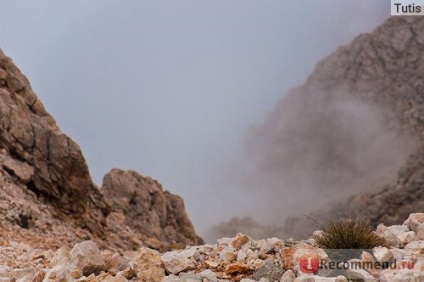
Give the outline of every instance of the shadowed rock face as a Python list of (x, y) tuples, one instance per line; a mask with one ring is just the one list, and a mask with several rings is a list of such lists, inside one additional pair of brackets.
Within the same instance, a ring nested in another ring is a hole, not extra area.
[(54, 120), (46, 111), (41, 103), (31, 89), (27, 80), (9, 58), (0, 53), (0, 84), (1, 126), (0, 145), (11, 158), (29, 166), (33, 169), (32, 175), (26, 179), (22, 179), (30, 190), (43, 197), (61, 205), (64, 210), (83, 213), (86, 209), (87, 202), (81, 200), (88, 194), (96, 193), (96, 189), (90, 178), (87, 166), (77, 144), (60, 131)]
[[(118, 233), (107, 226), (107, 220), (111, 212), (111, 205), (116, 203), (115, 199), (106, 198), (91, 180), (86, 162), (78, 145), (60, 130), (55, 121), (46, 111), (42, 103), (33, 92), (27, 79), (13, 63), (11, 59), (5, 56), (0, 49), (0, 188), (0, 218), (13, 225), (11, 228), (23, 228), (29, 237), (38, 238), (39, 242), (43, 241), (42, 232), (49, 232), (57, 238), (59, 233), (66, 237), (65, 241), (71, 243), (85, 238), (95, 238), (104, 246), (135, 248), (149, 237), (158, 248), (165, 248), (169, 243), (194, 244), (201, 242), (200, 238), (196, 236), (192, 225), (185, 212), (182, 199), (167, 192), (162, 191), (158, 183), (150, 179), (144, 181), (143, 189), (150, 190), (149, 185), (153, 185), (154, 194), (137, 190), (138, 194), (146, 196), (135, 203), (131, 203), (129, 207), (122, 207), (119, 211), (114, 210), (114, 217), (125, 217), (125, 214), (137, 214), (138, 208), (149, 217), (150, 210), (143, 208), (155, 199), (161, 199), (169, 217), (161, 224), (155, 221), (149, 224), (140, 224), (135, 216), (124, 223), (132, 225), (126, 234)], [(132, 175), (126, 175), (120, 178), (124, 185), (131, 184)], [(103, 189), (108, 192), (107, 197), (114, 196), (111, 189)], [(113, 179), (113, 172), (105, 179)], [(142, 181), (143, 177), (137, 174), (138, 179)], [(129, 235), (133, 240), (128, 240)]]
[(0, 113), (1, 123), (0, 144), (2, 160), (1, 167), (9, 174), (16, 177), (16, 181), (37, 196), (55, 207), (60, 214), (66, 214), (77, 219), (76, 223), (82, 226), (89, 225), (92, 232), (101, 234), (102, 226), (104, 222), (103, 216), (109, 211), (99, 191), (90, 178), (87, 165), (78, 145), (67, 136), (61, 132), (55, 121), (46, 111), (42, 103), (33, 92), (27, 79), (13, 63), (13, 62), (0, 51)]

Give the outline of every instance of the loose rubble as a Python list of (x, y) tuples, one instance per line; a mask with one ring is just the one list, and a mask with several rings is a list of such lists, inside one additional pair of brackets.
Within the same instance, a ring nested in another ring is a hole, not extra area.
[[(13, 257), (14, 264), (8, 263), (0, 265), (0, 282), (33, 282), (64, 281), (87, 282), (105, 281), (112, 282), (138, 281), (147, 282), (225, 282), (230, 281), (253, 282), (289, 282), (314, 281), (327, 282), (360, 281), (424, 281), (424, 239), (415, 233), (422, 231), (424, 213), (413, 213), (402, 225), (388, 226), (380, 225), (375, 232), (389, 240), (396, 238), (391, 247), (376, 247), (371, 250), (364, 251), (357, 257), (348, 258), (337, 268), (329, 268), (336, 260), (331, 258), (333, 253), (317, 247), (313, 239), (299, 241), (274, 238), (255, 240), (246, 235), (239, 233), (233, 238), (223, 238), (218, 240), (216, 244), (188, 246), (184, 249), (169, 251), (164, 253), (142, 246), (136, 251), (114, 252), (107, 249), (100, 250), (94, 241), (89, 240), (78, 243), (70, 250), (65, 247), (46, 251), (34, 249), (25, 244), (12, 241), (6, 246), (0, 247), (0, 258)], [(406, 241), (401, 239), (409, 237)], [(360, 265), (364, 267), (354, 267)]]

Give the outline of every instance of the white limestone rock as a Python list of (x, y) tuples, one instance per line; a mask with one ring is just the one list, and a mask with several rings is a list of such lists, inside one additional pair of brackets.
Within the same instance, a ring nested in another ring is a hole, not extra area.
[(166, 271), (171, 274), (177, 274), (181, 272), (191, 270), (195, 268), (193, 261), (187, 258), (184, 253), (182, 254), (179, 252), (175, 251), (171, 251), (161, 255), (161, 260), (164, 266)]
[(98, 274), (106, 268), (105, 262), (101, 253), (95, 242), (90, 240), (76, 244), (70, 252), (71, 261), (75, 262), (77, 267), (82, 271), (85, 276), (89, 276), (91, 274)]
[(408, 218), (405, 222), (404, 224), (408, 226), (410, 229), (411, 230), (415, 232), (417, 236), (420, 240), (424, 240), (424, 213), (411, 213)]

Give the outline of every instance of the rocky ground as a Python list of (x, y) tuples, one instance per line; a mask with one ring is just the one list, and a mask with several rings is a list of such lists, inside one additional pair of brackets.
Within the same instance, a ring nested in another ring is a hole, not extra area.
[(147, 247), (141, 247), (134, 251), (113, 252), (107, 249), (100, 249), (94, 241), (88, 240), (76, 244), (70, 249), (65, 246), (52, 250), (42, 250), (9, 239), (8, 245), (0, 248), (0, 281), (8, 282), (65, 281), (102, 281), (117, 282), (132, 281), (155, 282), (211, 282), (226, 281), (259, 282), (320, 281), (424, 281), (424, 212), (410, 215), (403, 225), (385, 226), (381, 223), (377, 228), (376, 232), (390, 242), (391, 247), (377, 247), (367, 252), (363, 252), (356, 258), (352, 258), (347, 262), (369, 263), (373, 266), (360, 269), (350, 268), (338, 273), (325, 268), (321, 269), (316, 265), (307, 266), (308, 258), (316, 258), (330, 268), (332, 260), (329, 256), (330, 252), (317, 247), (313, 239), (298, 241), (293, 239), (285, 240), (274, 238), (255, 240), (239, 232), (235, 238), (222, 238), (212, 245), (187, 246), (186, 248), (162, 253)]

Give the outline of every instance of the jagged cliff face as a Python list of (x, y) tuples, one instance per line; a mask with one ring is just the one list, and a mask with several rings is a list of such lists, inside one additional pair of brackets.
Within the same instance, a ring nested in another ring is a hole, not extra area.
[(111, 208), (111, 212), (107, 218), (107, 224), (116, 234), (121, 233), (126, 233), (125, 228), (129, 227), (131, 231), (127, 235), (128, 239), (137, 238), (137, 234), (132, 232), (141, 233), (141, 238), (148, 238), (144, 240), (145, 244), (153, 248), (159, 249), (176, 248), (184, 248), (186, 244), (197, 244), (202, 242), (202, 239), (195, 234), (193, 226), (185, 210), (183, 199), (180, 197), (163, 190), (160, 184), (155, 180), (148, 177), (144, 177), (133, 171), (123, 171), (118, 169), (114, 169), (104, 177), (101, 190), (107, 202)]
[[(104, 187), (100, 190), (92, 181), (84, 158), (78, 145), (62, 132), (32, 90), (28, 81), (11, 60), (0, 51), (0, 214), (2, 239), (13, 238), (35, 245), (60, 246), (65, 242), (72, 244), (83, 239), (91, 238), (97, 240), (102, 246), (127, 249), (136, 248), (143, 244), (160, 249), (166, 249), (172, 244), (196, 244), (203, 241), (195, 234), (193, 226), (188, 218), (181, 198), (163, 190), (159, 183), (136, 173), (113, 170), (105, 177)], [(119, 200), (113, 198), (123, 191), (131, 192), (133, 196), (129, 202), (124, 201), (126, 194)], [(120, 230), (115, 227), (120, 224)]]

